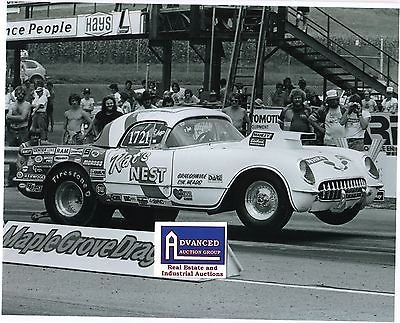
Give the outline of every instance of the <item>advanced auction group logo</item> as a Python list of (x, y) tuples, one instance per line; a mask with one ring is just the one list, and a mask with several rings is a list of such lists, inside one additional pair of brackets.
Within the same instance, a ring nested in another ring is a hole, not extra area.
[(186, 223), (161, 222), (156, 223), (155, 234), (155, 276), (164, 278), (183, 279), (192, 279), (196, 280), (222, 278), (226, 278), (227, 233), (227, 227), (226, 222), (208, 223), (201, 222), (197, 223)]

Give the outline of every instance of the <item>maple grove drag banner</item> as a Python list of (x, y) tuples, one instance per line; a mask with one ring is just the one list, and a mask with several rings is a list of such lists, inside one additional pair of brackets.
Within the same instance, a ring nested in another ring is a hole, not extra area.
[(3, 262), (51, 267), (89, 271), (153, 277), (154, 273), (153, 265), (154, 261), (154, 232), (149, 232), (69, 226), (63, 225), (31, 223), (8, 221), (4, 227), (3, 236)]

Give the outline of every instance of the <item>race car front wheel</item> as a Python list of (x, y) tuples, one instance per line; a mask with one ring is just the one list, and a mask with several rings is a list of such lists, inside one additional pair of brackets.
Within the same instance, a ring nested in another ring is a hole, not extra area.
[(69, 166), (62, 169), (61, 168), (52, 173), (44, 188), (45, 205), (48, 212), (53, 221), (57, 223), (75, 225), (80, 225), (84, 226), (91, 223), (95, 215), (97, 200), (95, 195), (91, 187), (89, 178), (84, 170), (77, 167)]
[(279, 230), (285, 226), (289, 220), (293, 212), (287, 193), (286, 189), (281, 180), (276, 175), (261, 175), (251, 175), (241, 186), (238, 193), (238, 198), (236, 211), (241, 221), (250, 228), (262, 231), (268, 231), (270, 232)]
[(357, 205), (353, 207), (345, 210), (343, 212), (337, 213), (329, 211), (324, 211), (314, 212), (314, 213), (317, 218), (325, 223), (332, 225), (342, 225), (349, 222), (354, 219), (359, 212), (361, 208)]

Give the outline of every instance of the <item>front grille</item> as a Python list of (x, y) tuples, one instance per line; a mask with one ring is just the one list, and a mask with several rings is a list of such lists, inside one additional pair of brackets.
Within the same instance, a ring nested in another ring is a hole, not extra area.
[(363, 190), (366, 190), (366, 183), (365, 179), (361, 178), (352, 178), (354, 179), (331, 180), (322, 182), (319, 186), (319, 192), (318, 196), (320, 201), (329, 201), (340, 200), (341, 196), (341, 191), (344, 190), (346, 194), (346, 198), (348, 199), (361, 198)]

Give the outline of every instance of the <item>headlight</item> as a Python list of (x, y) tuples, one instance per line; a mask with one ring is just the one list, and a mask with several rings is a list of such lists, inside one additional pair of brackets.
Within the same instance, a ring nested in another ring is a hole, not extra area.
[(300, 171), (302, 174), (305, 181), (310, 184), (315, 184), (315, 178), (313, 173), (310, 167), (306, 161), (302, 160), (301, 162), (300, 160), (299, 167)]
[(374, 178), (375, 179), (379, 179), (379, 172), (376, 166), (373, 161), (370, 157), (366, 157), (364, 160), (365, 166), (370, 176)]

